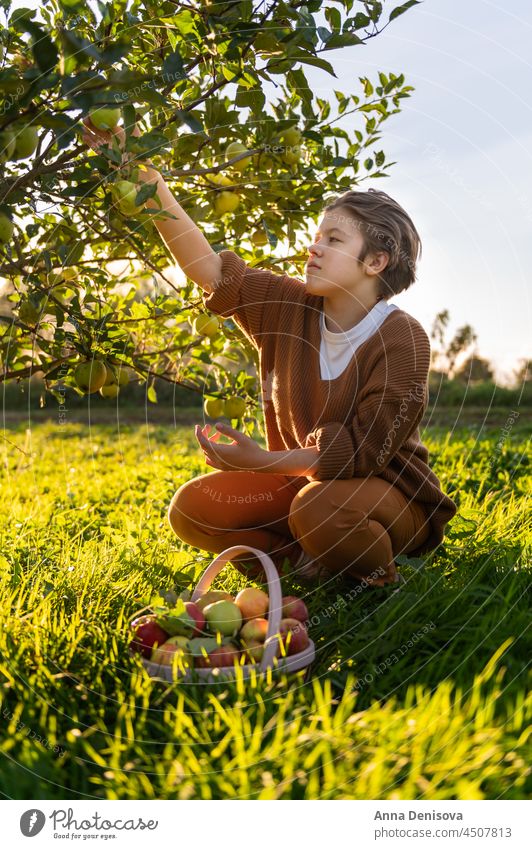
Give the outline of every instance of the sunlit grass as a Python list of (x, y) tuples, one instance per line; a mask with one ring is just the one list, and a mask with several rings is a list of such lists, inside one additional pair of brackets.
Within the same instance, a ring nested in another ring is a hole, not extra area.
[[(2, 717), (0, 792), (14, 798), (368, 798), (399, 799), (524, 798), (530, 791), (530, 744), (527, 735), (532, 709), (528, 674), (531, 543), (529, 443), (518, 429), (495, 451), (499, 433), (428, 431), (424, 434), (436, 472), (460, 509), (440, 550), (421, 561), (410, 560), (401, 567), (408, 584), (397, 594), (386, 588), (357, 594), (339, 580), (312, 588), (284, 581), (284, 591), (306, 595), (318, 655), (311, 674), (207, 686), (153, 682), (127, 651), (127, 620), (153, 590), (190, 587), (213, 557), (181, 544), (169, 529), (165, 510), (177, 486), (205, 471), (191, 428), (109, 426), (60, 428), (44, 423), (27, 432), (22, 425), (5, 431), (0, 446), (2, 459), (0, 572), (2, 591), (0, 642)], [(230, 567), (221, 574), (216, 584), (235, 592), (246, 580)]]

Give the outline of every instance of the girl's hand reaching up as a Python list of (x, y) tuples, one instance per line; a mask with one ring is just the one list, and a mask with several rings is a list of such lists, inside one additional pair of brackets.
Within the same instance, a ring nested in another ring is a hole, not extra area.
[[(88, 116), (82, 120), (85, 129), (82, 132), (82, 140), (87, 146), (99, 153), (103, 147), (112, 148), (113, 144), (113, 138), (117, 138), (119, 149), (123, 152), (122, 165), (126, 164), (132, 155), (124, 152), (126, 135), (123, 127), (117, 126), (110, 130), (100, 130), (95, 127)], [(132, 136), (140, 136), (140, 131), (136, 124), (132, 131)], [(115, 165), (111, 167), (119, 167)]]

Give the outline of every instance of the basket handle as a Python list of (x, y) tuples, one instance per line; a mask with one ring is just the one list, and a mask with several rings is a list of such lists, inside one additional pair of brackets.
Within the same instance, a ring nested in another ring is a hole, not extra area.
[(268, 585), (269, 605), (268, 628), (263, 655), (260, 665), (260, 671), (263, 672), (272, 666), (279, 640), (278, 636), (281, 619), (282, 596), (280, 580), (276, 567), (270, 557), (261, 550), (245, 545), (237, 545), (226, 549), (217, 556), (206, 569), (201, 576), (190, 600), (194, 603), (208, 589), (216, 576), (220, 573), (227, 563), (237, 555), (248, 551), (253, 553), (260, 561), (266, 575)]

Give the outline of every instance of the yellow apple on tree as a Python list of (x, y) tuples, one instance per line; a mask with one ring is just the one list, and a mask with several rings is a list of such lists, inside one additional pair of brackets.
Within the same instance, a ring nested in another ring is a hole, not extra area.
[(204, 411), (206, 415), (214, 419), (221, 417), (223, 414), (224, 407), (224, 403), (222, 399), (214, 398), (207, 398), (204, 403)]
[(224, 403), (224, 415), (230, 419), (241, 419), (246, 410), (246, 403), (245, 399), (235, 396), (230, 396)]
[(227, 213), (235, 211), (239, 205), (240, 199), (238, 195), (231, 191), (220, 191), (214, 199), (214, 205), (215, 211), (218, 216), (221, 216)]
[(286, 149), (283, 153), (281, 157), (283, 161), (287, 164), (292, 165), (296, 164), (300, 161), (301, 157), (301, 146), (295, 146)]
[(221, 173), (207, 175), (208, 180), (212, 183), (221, 188), (226, 187), (231, 187), (235, 185), (233, 181), (227, 176)]
[(39, 139), (39, 132), (37, 128), (33, 126), (27, 125), (17, 131), (15, 137), (15, 147), (13, 155), (14, 160), (26, 159), (34, 153), (37, 147)]
[[(234, 141), (227, 146), (225, 153), (226, 161), (232, 159), (237, 156), (247, 152), (248, 148), (242, 143), (238, 141)], [(252, 160), (251, 156), (242, 159), (232, 164), (231, 167), (238, 172), (243, 172), (248, 167)]]
[(195, 335), (203, 335), (212, 338), (218, 333), (220, 325), (217, 317), (212, 315), (202, 314), (194, 318), (192, 330)]
[(257, 247), (263, 246), (268, 243), (268, 238), (264, 230), (257, 230), (252, 234), (251, 239), (252, 244)]
[(10, 160), (15, 150), (16, 142), (15, 134), (10, 128), (0, 132), (0, 162), (6, 162)]
[(0, 211), (0, 243), (4, 244), (10, 241), (13, 235), (14, 229), (14, 225), (10, 218), (4, 213)]
[(99, 390), (100, 395), (105, 398), (115, 398), (119, 395), (120, 387), (115, 383), (105, 383)]
[(117, 126), (120, 119), (121, 112), (120, 108), (106, 107), (98, 107), (91, 110), (89, 114), (90, 119), (95, 128), (101, 130), (112, 130)]
[(36, 325), (39, 319), (39, 312), (29, 299), (21, 302), (18, 312), (20, 320), (25, 324), (32, 326)]
[(104, 362), (97, 360), (91, 360), (78, 364), (74, 372), (74, 378), (78, 386), (83, 392), (90, 393), (97, 392), (105, 383), (107, 375), (107, 371)]
[(302, 137), (301, 132), (295, 127), (293, 127), (282, 131), (281, 138), (284, 144), (290, 146), (294, 146), (299, 145)]
[(145, 204), (136, 205), (135, 201), (138, 189), (136, 184), (127, 180), (120, 180), (112, 185), (112, 192), (117, 201), (120, 211), (126, 215), (130, 215), (141, 211)]

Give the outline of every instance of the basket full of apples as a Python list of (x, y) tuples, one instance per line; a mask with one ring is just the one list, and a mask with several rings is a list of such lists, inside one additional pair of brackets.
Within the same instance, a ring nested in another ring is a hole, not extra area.
[[(315, 647), (307, 632), (308, 611), (303, 601), (293, 596), (283, 597), (277, 569), (267, 554), (250, 546), (238, 545), (227, 549), (219, 554), (205, 570), (189, 600), (178, 599), (173, 606), (155, 605), (148, 614), (135, 617), (130, 625), (132, 636), (130, 651), (141, 655), (143, 663), (150, 676), (171, 681), (216, 678), (235, 678), (238, 666), (246, 678), (253, 672), (265, 672), (269, 669), (292, 672), (308, 667), (314, 659)], [(230, 559), (249, 550), (259, 558), (267, 578), (268, 593), (253, 587), (242, 589), (234, 599), (227, 591), (209, 590), (212, 582)]]

